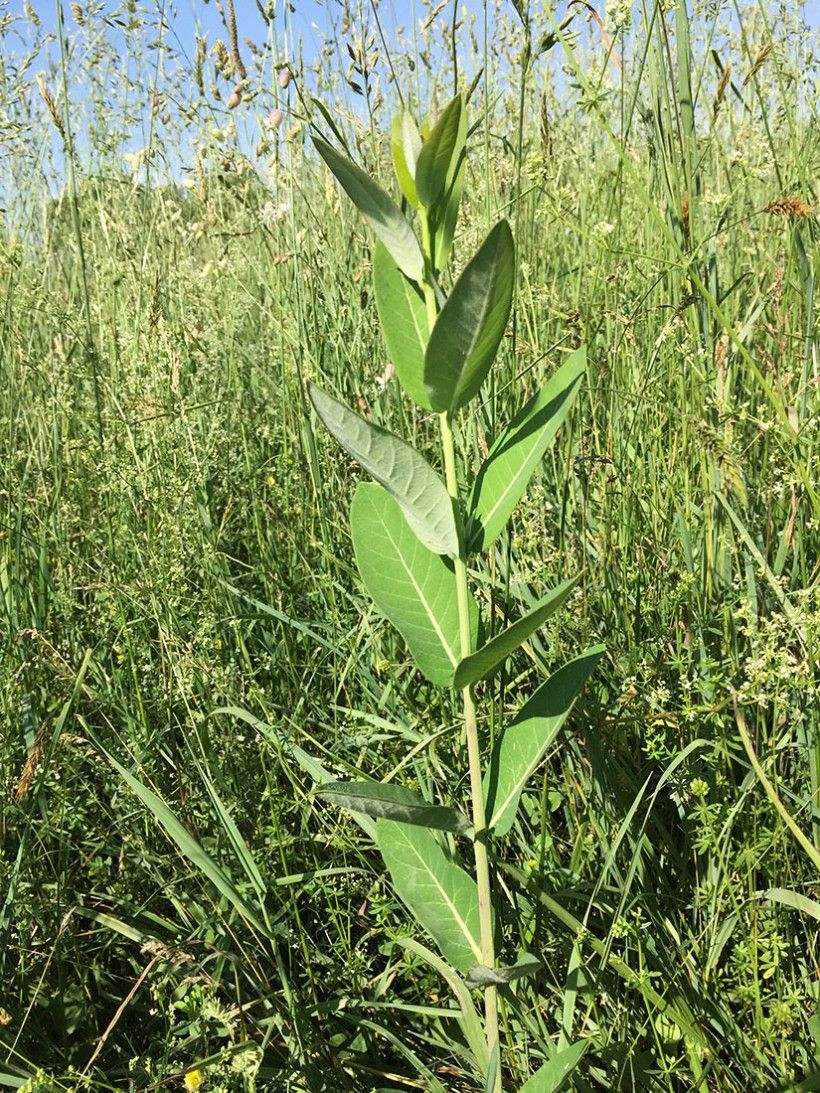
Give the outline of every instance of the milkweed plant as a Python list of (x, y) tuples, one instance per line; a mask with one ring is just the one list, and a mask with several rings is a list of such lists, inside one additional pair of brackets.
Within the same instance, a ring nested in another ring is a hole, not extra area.
[[(400, 437), (362, 418), (318, 386), (310, 385), (310, 399), (325, 428), (372, 479), (357, 485), (349, 514), (353, 547), (360, 578), (378, 610), (400, 632), (420, 672), (433, 684), (456, 691), (462, 708), (469, 791), (466, 813), (452, 803), (430, 801), (405, 786), (371, 781), (325, 783), (318, 791), (325, 799), (368, 817), (395, 891), (423, 930), (436, 942), (443, 960), (410, 938), (404, 943), (444, 974), (459, 1004), (461, 1029), (486, 1093), (501, 1093), (504, 1080), (499, 1034), (499, 993), (541, 965), (526, 953), (513, 966), (499, 967), (495, 942), (501, 931), (492, 868), (494, 842), (512, 829), (522, 791), (546, 753), (604, 649), (597, 645), (558, 669), (539, 686), (486, 749), (476, 723), (476, 689), (567, 600), (578, 581), (577, 575), (552, 587), (528, 613), (482, 644), (478, 606), (467, 577), (470, 558), (492, 549), (570, 409), (580, 387), (586, 366), (585, 348), (577, 349), (499, 432), (472, 482), (459, 482), (453, 423), (468, 410), (493, 365), (511, 313), (517, 262), (510, 225), (501, 218), (444, 294), (441, 278), (450, 254), (463, 187), (467, 130), (465, 102), (459, 94), (433, 124), (420, 129), (407, 110), (394, 119), (390, 148), (404, 208), (416, 212), (418, 233), (393, 199), (365, 172), (317, 135), (315, 148), (376, 237), (373, 267), (375, 296), (386, 347), (402, 387), (419, 408), (438, 417), (443, 479), (424, 455)], [(565, 1047), (524, 1083), (526, 1093), (556, 1090), (581, 1058), (584, 1042)], [(459, 862), (456, 846), (469, 845), (473, 869)], [(483, 1022), (472, 999), (472, 990), (483, 991)]]

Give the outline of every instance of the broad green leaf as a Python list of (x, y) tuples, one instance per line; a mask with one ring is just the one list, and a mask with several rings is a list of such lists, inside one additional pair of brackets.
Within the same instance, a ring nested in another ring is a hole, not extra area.
[(461, 121), (463, 110), (462, 96), (458, 94), (447, 106), (422, 147), (416, 164), (415, 183), (419, 199), (428, 211), (433, 210), (446, 191), (448, 180), (453, 178), (458, 165), (454, 160), (463, 154), (463, 142), (459, 148), (459, 134), (463, 132)]
[(313, 137), (314, 144), (329, 168), (369, 225), (393, 257), (404, 274), (417, 282), (422, 280), (424, 268), (423, 256), (417, 239), (410, 225), (394, 202), (368, 174), (320, 138)]
[(431, 552), (457, 557), (459, 552), (459, 542), (451, 499), (442, 481), (421, 455), (410, 445), (384, 428), (369, 422), (311, 383), (310, 396), (317, 413), (332, 436), (399, 504), (416, 536)]
[(459, 834), (469, 834), (472, 830), (469, 822), (463, 814), (452, 808), (430, 803), (417, 793), (397, 784), (363, 781), (359, 782), (334, 782), (324, 785), (316, 791), (317, 795), (328, 799), (333, 803), (351, 811), (363, 813), (367, 815)]
[(561, 667), (537, 689), (508, 726), (503, 729), (496, 742), (484, 781), (484, 789), (488, 827), (497, 836), (504, 836), (513, 826), (521, 794), (566, 720), (577, 696), (604, 652), (603, 646), (595, 646)]
[(586, 365), (586, 350), (582, 347), (574, 352), (551, 377), (541, 391), (531, 398), (495, 440), (475, 480), (468, 508), (468, 549), (473, 552), (485, 550), (496, 540), (523, 494), (530, 479), (567, 415), (579, 390)]
[(558, 1053), (538, 1070), (521, 1088), (520, 1093), (558, 1093), (566, 1080), (576, 1068), (588, 1046), (589, 1041), (578, 1041)]
[(478, 895), (476, 883), (462, 868), (447, 858), (436, 838), (429, 830), (388, 820), (378, 820), (376, 827), (376, 840), (389, 872), (396, 893), (409, 908), (420, 925), (435, 940), (444, 956), (456, 969), (463, 972), (481, 961)]
[(534, 974), (544, 967), (543, 962), (533, 955), (524, 953), (513, 966), (489, 968), (483, 965), (478, 965), (470, 969), (466, 978), (467, 985), (472, 988), (481, 987), (489, 985), (507, 985), (517, 980)]
[(479, 250), (460, 275), (438, 316), (430, 336), (425, 356), (424, 380), (434, 411), (454, 413), (477, 393), (494, 359), (505, 330), (510, 311), (514, 281), (514, 248), (511, 231), (506, 220), (501, 220), (491, 231)]
[[(379, 610), (403, 636), (419, 668), (430, 681), (440, 686), (450, 686), (459, 657), (460, 639), (456, 584), (453, 568), (443, 557), (428, 550), (418, 539), (408, 524), (398, 503), (379, 485), (362, 482), (356, 489), (351, 508), (351, 528), (355, 557), (365, 587)], [(472, 642), (476, 641), (478, 629), (478, 609), (471, 596), (470, 603)]]
[(564, 581), (542, 598), (528, 614), (511, 625), (472, 655), (461, 660), (457, 667), (453, 682), (455, 688), (462, 689), (488, 677), (513, 652), (563, 604), (580, 578), (577, 576)]
[(403, 194), (414, 207), (418, 208), (419, 200), (415, 182), (416, 163), (422, 147), (422, 141), (415, 121), (410, 113), (405, 110), (393, 118), (391, 138), (391, 148), (394, 166), (398, 181)]
[(377, 241), (373, 263), (373, 275), (375, 296), (387, 351), (394, 365), (401, 384), (418, 405), (427, 410), (431, 409), (430, 399), (424, 384), (424, 355), (429, 336), (429, 328), (425, 300), (417, 285), (401, 272), (384, 246)]

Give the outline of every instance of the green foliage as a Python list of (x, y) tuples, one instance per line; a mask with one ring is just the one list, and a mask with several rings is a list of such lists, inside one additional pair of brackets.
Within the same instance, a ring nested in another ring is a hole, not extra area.
[(376, 841), (391, 876), (393, 888), (410, 909), (421, 926), (434, 938), (446, 960), (458, 971), (464, 972), (482, 960), (478, 911), (478, 895), (475, 881), (460, 867), (448, 858), (432, 833), (423, 828), (390, 820), (379, 820), (376, 829)]
[(550, 378), (541, 390), (532, 397), (494, 441), (476, 476), (468, 506), (468, 542), (470, 550), (478, 552), (488, 549), (503, 531), (533, 474), (542, 462), (545, 453), (570, 410), (579, 389), (586, 366), (586, 353), (583, 347), (574, 352)]
[(393, 258), (400, 270), (408, 277), (417, 281), (421, 279), (423, 271), (422, 253), (415, 235), (399, 209), (392, 200), (367, 174), (317, 136), (313, 143), (357, 208)]
[(429, 328), (426, 305), (420, 286), (403, 275), (385, 248), (377, 242), (374, 253), (373, 268), (374, 290), (386, 348), (402, 385), (418, 405), (425, 409), (431, 409), (430, 397), (424, 384), (424, 355), (429, 336)]
[[(460, 657), (459, 617), (453, 566), (423, 545), (410, 528), (399, 506), (386, 491), (376, 484), (359, 484), (352, 503), (350, 517), (355, 558), (365, 587), (378, 608), (402, 634), (415, 658), (418, 667), (432, 682), (449, 687)], [(473, 600), (470, 605), (471, 626), (474, 634), (478, 631), (478, 610)]]
[(431, 552), (456, 557), (460, 550), (451, 500), (442, 482), (422, 456), (409, 445), (391, 433), (362, 419), (316, 386), (311, 386), (311, 400), (324, 425), (342, 447), (398, 502), (407, 521), (419, 541)]
[[(201, 1075), (200, 1093), (290, 1088), (317, 1093), (418, 1087), (477, 1093), (494, 1082), (479, 993), (439, 955), (396, 893), (374, 848), (376, 818), (330, 806), (314, 789), (341, 779), (411, 787), (435, 807), (468, 804), (460, 701), (417, 671), (414, 656), (358, 580), (346, 516), (359, 471), (327, 435), (303, 398), (311, 380), (364, 418), (408, 440), (444, 475), (423, 375), (428, 299), (401, 273), (419, 324), (406, 373), (379, 298), (379, 246), (308, 139), (312, 123), (399, 203), (387, 139), (392, 113), (440, 105), (425, 134), (460, 90), (467, 154), (435, 216), (408, 199), (404, 214), (433, 260), (437, 309), (498, 217), (508, 217), (516, 243), (515, 311), (483, 388), (452, 422), (469, 580), (489, 641), (566, 576), (583, 575), (569, 602), (479, 689), (478, 730), (484, 765), (543, 681), (605, 638), (607, 651), (557, 734), (533, 727), (533, 753), (547, 740), (504, 837), (485, 836), (496, 887), (496, 974), (533, 952), (544, 967), (501, 990), (505, 1088), (513, 1093), (569, 1044), (589, 1045), (566, 1087), (680, 1093), (710, 1086), (729, 1093), (811, 1087), (818, 1071), (817, 870), (786, 816), (813, 846), (820, 845), (816, 652), (820, 638), (817, 390), (816, 49), (800, 5), (664, 6), (598, 8), (612, 49), (580, 7), (488, 8), (487, 56), (481, 19), (452, 28), (452, 4), (399, 40), (382, 5), (379, 32), (366, 5), (318, 45), (293, 40), (286, 4), (264, 26), (253, 5), (235, 5), (247, 81), (233, 110), (234, 60), (146, 4), (127, 14), (62, 4), (63, 30), (14, 4), (0, 22), (2, 118), (0, 262), (0, 717), (0, 1073), (34, 1090), (183, 1088), (185, 1072)], [(499, 439), (584, 345), (588, 362), (557, 408), (568, 409), (555, 438), (537, 457), (529, 449), (552, 410), (508, 445)], [(496, 446), (526, 471), (485, 536), (472, 512), (482, 466)], [(93, 744), (94, 739), (169, 810), (239, 897), (232, 901)], [(472, 873), (470, 836), (437, 837), (445, 857)], [(266, 913), (273, 941), (241, 912)], [(287, 56), (294, 79), (283, 89), (275, 71)], [(739, 734), (734, 695), (759, 772)]]
[[(440, 828), (424, 800), (390, 784), (377, 791), (361, 783), (339, 794), (341, 805), (381, 818), (375, 833), (395, 889), (456, 970), (479, 967), (470, 984), (484, 987), (486, 1054), (474, 1058), (491, 1093), (502, 1093), (503, 1079), (498, 1021), (498, 988), (524, 976), (525, 970), (497, 970), (491, 902), (493, 885), (487, 850), (481, 748), (471, 687), (490, 676), (561, 607), (579, 581), (577, 577), (562, 582), (521, 618), (476, 651), (475, 608), (467, 582), (464, 518), (458, 485), (453, 429), (454, 414), (477, 394), (496, 356), (509, 317), (515, 277), (513, 240), (507, 221), (500, 221), (470, 261), (438, 311), (435, 228), (441, 207), (452, 198), (453, 181), (462, 168), (465, 128), (461, 98), (456, 96), (424, 140), (415, 162), (414, 189), (421, 205), (426, 277), (416, 279), (423, 292), (430, 336), (424, 347), (422, 329), (399, 270), (391, 271), (382, 255), (379, 311), (391, 332), (386, 342), (398, 343), (398, 330), (410, 332), (409, 356), (424, 348), (424, 383), (433, 409), (439, 411), (447, 491), (420, 454), (384, 430), (367, 423), (315, 387), (310, 390), (313, 405), (329, 432), (385, 489), (358, 487), (350, 514), (355, 555), (363, 582), (377, 605), (403, 635), (421, 670), (434, 682), (449, 684), (462, 695), (467, 745), (476, 881), (446, 857), (423, 823)], [(497, 748), (488, 776), (493, 799), (497, 780), (503, 783), (502, 813), (515, 810), (523, 776), (529, 777), (541, 755), (528, 740), (523, 753)], [(527, 447), (531, 471), (556, 433), (559, 407), (538, 403), (514, 419), (511, 445), (522, 453), (522, 434), (536, 428), (541, 436)], [(526, 484), (517, 466), (492, 454), (488, 459), (495, 494), (485, 515), (489, 530), (498, 511), (510, 512)], [(351, 187), (352, 168), (318, 143), (321, 155), (368, 220), (370, 182)], [(412, 196), (404, 179), (415, 153), (403, 137), (413, 133), (404, 116), (394, 132), (393, 149), (400, 185)], [(566, 696), (556, 684), (549, 693), (555, 729), (568, 713), (578, 688)], [(417, 359), (403, 360), (401, 369), (414, 389), (418, 383)], [(441, 556), (453, 558), (453, 579)], [(554, 703), (566, 697), (565, 707), (556, 713)], [(445, 829), (453, 830), (453, 817), (448, 815)], [(389, 304), (398, 305), (395, 320)]]
[(462, 272), (433, 326), (425, 353), (424, 380), (433, 410), (452, 414), (475, 396), (485, 379), (498, 350), (510, 312), (515, 275), (513, 242), (509, 226), (503, 219), (491, 231), (481, 247)]
[(445, 806), (432, 804), (413, 791), (403, 786), (387, 783), (365, 782), (335, 782), (323, 784), (317, 794), (344, 808), (365, 813), (369, 816), (461, 834), (471, 834), (471, 828), (463, 814)]
[(520, 795), (555, 739), (559, 730), (566, 720), (580, 691), (604, 653), (604, 648), (598, 645), (562, 666), (536, 690), (502, 732), (494, 747), (484, 784), (488, 826), (498, 837), (507, 834), (514, 823)]
[(570, 578), (545, 595), (528, 614), (518, 620), (478, 650), (460, 661), (455, 671), (454, 686), (458, 689), (469, 687), (481, 680), (489, 678), (548, 618), (563, 605), (578, 582), (578, 578)]
[(581, 1041), (561, 1050), (529, 1079), (522, 1088), (521, 1093), (556, 1093), (565, 1087), (565, 1083), (579, 1063), (587, 1047), (587, 1042)]

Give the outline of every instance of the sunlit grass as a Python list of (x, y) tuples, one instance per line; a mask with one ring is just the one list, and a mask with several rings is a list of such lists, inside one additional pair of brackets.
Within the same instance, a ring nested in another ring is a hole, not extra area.
[[(402, 643), (367, 602), (356, 577), (345, 517), (357, 475), (312, 426), (304, 394), (309, 379), (423, 447), (435, 445), (435, 423), (412, 409), (389, 378), (372, 298), (369, 239), (308, 148), (308, 118), (337, 141), (308, 93), (323, 101), (355, 158), (389, 185), (387, 132), (396, 85), (370, 9), (353, 13), (313, 75), (278, 15), (269, 28), (238, 10), (249, 89), (233, 112), (225, 105), (237, 82), (230, 41), (157, 62), (155, 14), (116, 32), (85, 11), (64, 13), (69, 112), (56, 49), (24, 67), (18, 28), (36, 44), (45, 29), (3, 24), (4, 108), (0, 432), (0, 601), (4, 620), (0, 923), (0, 1081), (74, 1090), (84, 1066), (94, 1089), (182, 1085), (193, 1067), (208, 1088), (304, 1089), (467, 1088), (445, 982), (397, 943), (407, 926), (366, 832), (311, 796), (316, 780), (365, 774), (453, 793), (460, 773), (457, 707), (417, 675)], [(820, 835), (818, 705), (818, 376), (814, 276), (817, 260), (817, 60), (793, 12), (752, 6), (740, 32), (732, 9), (692, 13), (689, 75), (674, 10), (636, 13), (633, 29), (572, 21), (526, 27), (512, 8), (501, 12), (485, 56), (481, 20), (456, 32), (463, 89), (485, 65), (471, 101), (470, 205), (455, 240), (457, 269), (500, 214), (511, 219), (521, 260), (514, 313), (496, 374), (459, 444), (469, 479), (501, 424), (582, 340), (591, 365), (579, 402), (495, 554), (483, 605), (501, 623), (533, 603), (562, 564), (583, 574), (581, 599), (497, 680), (483, 729), (492, 734), (549, 669), (600, 639), (609, 649), (510, 836), (509, 889), (528, 894), (505, 909), (504, 960), (527, 948), (548, 967), (508, 1011), (510, 1089), (536, 1067), (559, 1035), (590, 1040), (577, 1089), (788, 1089), (817, 1071), (817, 870), (760, 781), (739, 730), (736, 703), (755, 757), (789, 817), (816, 846)], [(415, 110), (451, 97), (450, 7), (389, 53)], [(101, 747), (164, 801), (223, 876), (222, 889), (182, 852), (104, 758)], [(77, 207), (65, 176), (67, 126), (75, 141)], [(295, 79), (282, 89), (276, 72), (288, 57)], [(263, 125), (272, 108), (286, 111), (280, 128)], [(348, 42), (368, 78), (348, 70)]]

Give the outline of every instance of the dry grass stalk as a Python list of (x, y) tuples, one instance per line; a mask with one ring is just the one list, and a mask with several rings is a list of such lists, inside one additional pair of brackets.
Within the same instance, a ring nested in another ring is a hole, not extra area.
[(247, 74), (239, 49), (238, 35), (234, 4), (234, 0), (227, 0), (227, 27), (228, 31), (232, 57), (236, 73), (241, 81), (247, 80)]
[(726, 90), (729, 83), (731, 72), (731, 62), (727, 61), (723, 67), (713, 103), (713, 120), (716, 119), (721, 105), (725, 96)]
[(45, 749), (45, 735), (41, 729), (24, 764), (12, 797), (16, 803), (20, 803), (25, 796), (37, 771)]
[(744, 79), (743, 84), (744, 87), (754, 79), (772, 52), (773, 46), (770, 41), (759, 51), (754, 60), (750, 70)]
[(52, 120), (64, 143), (67, 143), (66, 132), (62, 121), (53, 98), (48, 88), (42, 75), (38, 73), (36, 78), (40, 95)]

